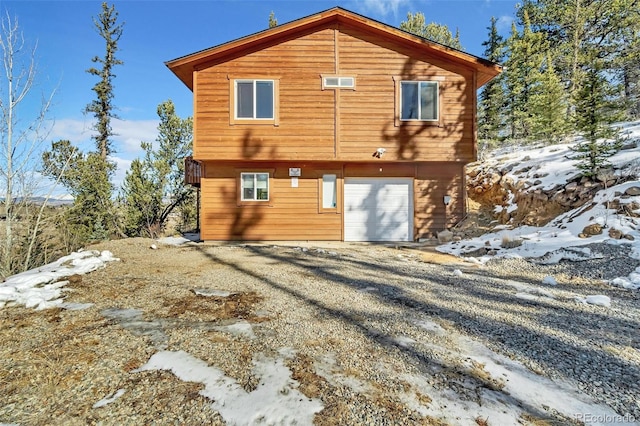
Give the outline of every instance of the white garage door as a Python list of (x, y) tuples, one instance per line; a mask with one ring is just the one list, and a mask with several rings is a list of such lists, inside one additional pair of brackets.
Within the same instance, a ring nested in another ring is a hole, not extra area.
[(413, 241), (413, 180), (409, 178), (346, 178), (344, 189), (344, 237), (345, 241)]

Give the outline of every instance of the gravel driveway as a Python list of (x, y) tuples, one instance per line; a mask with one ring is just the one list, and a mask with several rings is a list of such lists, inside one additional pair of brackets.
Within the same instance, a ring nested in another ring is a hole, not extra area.
[[(131, 239), (99, 244), (95, 249), (107, 249), (122, 260), (89, 275), (71, 277), (66, 301), (78, 303), (77, 310), (50, 309), (40, 312), (17, 307), (0, 309), (0, 422), (26, 424), (218, 424), (233, 423), (202, 394), (206, 384), (181, 380), (169, 371), (140, 368), (158, 351), (184, 352), (218, 369), (249, 394), (262, 385), (255, 371), (256, 359), (280, 360), (290, 371), (297, 390), (323, 407), (312, 420), (316, 424), (546, 424), (580, 424), (593, 409), (631, 423), (640, 418), (640, 316), (638, 291), (618, 289), (593, 278), (596, 264), (541, 266), (518, 260), (496, 261), (480, 268), (423, 248), (360, 244), (193, 244), (152, 248), (153, 240)], [(607, 263), (624, 261), (613, 269), (635, 268), (638, 263), (624, 256), (624, 247), (601, 247)], [(611, 308), (581, 303), (578, 299), (594, 294), (610, 296)], [(541, 283), (550, 274), (559, 284), (554, 286)], [(567, 412), (567, 407), (581, 407), (579, 412)]]

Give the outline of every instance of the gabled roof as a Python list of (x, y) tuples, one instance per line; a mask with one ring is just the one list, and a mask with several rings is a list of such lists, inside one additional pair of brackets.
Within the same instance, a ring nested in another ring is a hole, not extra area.
[(295, 34), (317, 27), (321, 27), (336, 22), (352, 26), (364, 31), (385, 37), (391, 41), (417, 49), (445, 59), (452, 62), (465, 65), (478, 71), (477, 88), (479, 88), (501, 72), (502, 66), (485, 59), (451, 48), (366, 17), (339, 7), (330, 9), (222, 44), (166, 62), (166, 66), (188, 87), (193, 91), (193, 71), (204, 65), (215, 62), (223, 58), (240, 54), (244, 50), (260, 45), (266, 45), (289, 38), (295, 37)]

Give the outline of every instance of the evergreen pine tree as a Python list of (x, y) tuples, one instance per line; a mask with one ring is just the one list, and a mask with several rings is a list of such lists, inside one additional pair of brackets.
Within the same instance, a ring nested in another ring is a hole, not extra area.
[(123, 31), (123, 24), (117, 24), (118, 14), (113, 5), (109, 6), (103, 1), (101, 14), (93, 21), (98, 34), (105, 40), (105, 52), (104, 57), (95, 56), (91, 61), (97, 64), (101, 64), (100, 68), (91, 67), (86, 71), (90, 74), (100, 78), (99, 82), (94, 85), (93, 90), (97, 97), (85, 108), (86, 112), (93, 114), (97, 121), (94, 129), (98, 132), (93, 138), (102, 159), (106, 160), (112, 150), (110, 138), (113, 134), (111, 123), (111, 118), (117, 118), (114, 112), (114, 106), (112, 102), (114, 98), (114, 91), (113, 80), (115, 76), (113, 69), (116, 65), (123, 65), (122, 61), (116, 58), (115, 54), (118, 50), (118, 43)]
[(616, 60), (616, 75), (621, 83), (623, 88), (624, 102), (626, 110), (627, 119), (632, 120), (640, 119), (640, 13), (635, 15), (635, 21), (632, 20), (622, 35), (622, 46), (619, 57)]
[[(151, 168), (151, 162), (148, 157), (144, 162), (139, 159), (133, 159), (130, 169), (126, 173), (122, 188), (123, 194), (122, 202), (125, 209), (124, 229), (126, 234), (130, 236), (145, 236), (156, 238), (158, 233), (158, 215), (162, 207), (162, 191), (154, 177)], [(143, 148), (150, 152), (150, 145), (143, 143)]]
[(123, 63), (115, 57), (119, 40), (122, 33), (122, 24), (117, 24), (118, 14), (113, 6), (102, 3), (102, 12), (94, 22), (97, 32), (105, 40), (106, 50), (103, 58), (96, 56), (91, 61), (103, 65), (100, 69), (92, 67), (87, 72), (101, 78), (93, 88), (97, 98), (86, 107), (85, 112), (93, 113), (97, 122), (94, 128), (97, 134), (92, 137), (96, 143), (96, 151), (85, 154), (80, 152), (67, 141), (52, 142), (51, 150), (43, 153), (46, 174), (53, 177), (62, 175), (61, 182), (74, 197), (74, 202), (65, 221), (68, 225), (76, 243), (81, 245), (90, 240), (108, 238), (119, 232), (118, 218), (112, 198), (113, 190), (111, 179), (116, 169), (115, 163), (108, 158), (112, 150), (110, 138), (113, 134), (110, 120), (115, 117), (112, 101), (114, 97), (113, 82), (114, 76), (113, 67)]
[(540, 74), (540, 79), (537, 85), (533, 89), (529, 104), (529, 109), (532, 115), (531, 126), (531, 135), (532, 139), (546, 143), (553, 143), (557, 142), (567, 135), (569, 128), (566, 118), (567, 101), (564, 88), (554, 68), (550, 52), (548, 52)]
[(578, 144), (574, 149), (577, 153), (574, 158), (578, 160), (577, 167), (584, 176), (593, 177), (609, 165), (608, 158), (615, 154), (619, 149), (621, 144), (617, 130), (610, 125), (620, 119), (622, 111), (617, 103), (616, 98), (612, 97), (616, 89), (609, 82), (598, 66), (590, 68), (587, 72), (581, 88), (577, 93), (575, 121), (575, 125), (584, 138), (584, 142)]
[[(479, 97), (478, 114), (478, 127), (479, 139), (481, 146), (491, 146), (496, 144), (500, 137), (500, 133), (504, 124), (503, 110), (504, 100), (504, 82), (501, 75), (486, 83)], [(481, 44), (485, 46), (484, 57), (494, 62), (499, 63), (504, 60), (504, 42), (503, 37), (499, 35), (496, 25), (497, 21), (495, 17), (491, 17), (491, 26), (487, 28), (489, 31), (489, 39)]]
[[(625, 89), (614, 96), (633, 100), (638, 75), (637, 71), (640, 63), (638, 56), (638, 40), (640, 29), (640, 17), (637, 0), (525, 0), (516, 11), (522, 25), (524, 25), (525, 11), (528, 16), (535, 31), (544, 33), (548, 42), (557, 74), (566, 90), (568, 102), (566, 116), (574, 121), (571, 117), (576, 108), (575, 101), (584, 81), (597, 58), (600, 70), (618, 78)], [(628, 111), (632, 111), (634, 102), (627, 103)]]
[(528, 20), (528, 16), (525, 10), (523, 32), (519, 33), (514, 23), (512, 27), (511, 34), (507, 42), (509, 57), (506, 62), (506, 68), (505, 77), (507, 93), (506, 100), (506, 108), (508, 115), (508, 122), (511, 139), (515, 141), (529, 142), (534, 140), (536, 136), (534, 130), (535, 124), (538, 119), (536, 115), (537, 111), (531, 101), (540, 91), (543, 77), (542, 72), (544, 61), (544, 55), (548, 48), (543, 34), (533, 31)]
[(193, 188), (184, 183), (184, 158), (190, 155), (192, 147), (192, 118), (182, 119), (176, 115), (174, 104), (169, 100), (157, 106), (160, 122), (158, 129), (158, 148), (154, 150), (150, 143), (142, 143), (142, 147), (145, 152), (144, 160), (135, 160), (123, 183), (122, 196), (125, 209), (125, 221), (128, 235), (143, 235), (155, 237), (164, 229), (170, 214), (192, 200)]
[(522, 83), (524, 75), (520, 66), (521, 58), (521, 53), (519, 47), (520, 34), (517, 29), (516, 24), (512, 23), (510, 35), (506, 42), (509, 56), (505, 64), (504, 77), (506, 93), (505, 98), (506, 124), (509, 139), (514, 140), (521, 136), (520, 127), (519, 123), (522, 118), (524, 107), (522, 100), (522, 96), (523, 88)]
[(74, 234), (74, 240), (81, 244), (88, 241), (99, 239), (105, 239), (111, 236), (112, 224), (113, 217), (109, 215), (112, 208), (111, 196), (112, 192), (112, 184), (101, 177), (113, 174), (115, 167), (112, 163), (104, 161), (98, 152), (83, 154), (66, 139), (52, 143), (52, 149), (43, 153), (43, 174), (50, 177), (61, 176), (60, 182), (74, 198), (74, 203), (67, 212), (66, 222), (70, 228), (70, 232)]
[(271, 10), (269, 17), (268, 24), (268, 28), (273, 28), (277, 26), (278, 24), (277, 18), (275, 17), (275, 13), (272, 11)]
[(430, 40), (458, 50), (464, 50), (460, 43), (459, 36), (459, 32), (457, 29), (455, 36), (454, 36), (445, 24), (432, 23), (426, 24), (424, 14), (420, 12), (413, 14), (410, 11), (407, 15), (407, 20), (401, 22), (400, 29)]

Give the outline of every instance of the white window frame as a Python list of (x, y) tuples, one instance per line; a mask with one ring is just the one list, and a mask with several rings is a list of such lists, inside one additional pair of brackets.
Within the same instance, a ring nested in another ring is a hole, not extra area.
[[(324, 75), (322, 75), (322, 90), (329, 89), (348, 89), (355, 90), (356, 84), (356, 76)], [(333, 80), (337, 80), (337, 84), (332, 84), (330, 81)]]
[[(276, 117), (276, 81), (272, 79), (234, 79), (234, 103), (233, 108), (235, 120), (254, 120), (258, 121), (263, 120), (268, 120), (273, 121)], [(269, 82), (272, 86), (272, 111), (271, 117), (257, 117), (257, 92), (256, 88), (258, 82)], [(253, 87), (253, 112), (252, 117), (242, 117), (238, 116), (239, 99), (238, 92), (238, 83), (252, 83)]]
[[(242, 172), (240, 175), (240, 187), (241, 201), (245, 202), (245, 201), (268, 202), (270, 198), (270, 173), (266, 172)], [(261, 199), (257, 198), (258, 194), (257, 187), (258, 178), (257, 180), (258, 175), (266, 175), (267, 193), (267, 199)], [(248, 175), (253, 175), (253, 185), (254, 194), (253, 198), (245, 198), (244, 177)]]
[[(336, 209), (338, 201), (337, 187), (338, 175), (335, 173), (326, 173), (322, 175), (322, 209)], [(332, 197), (328, 196), (332, 195)]]
[[(439, 122), (440, 118), (440, 86), (439, 81), (435, 80), (401, 80), (399, 85), (400, 89), (399, 104), (400, 104), (399, 119), (403, 122)], [(418, 118), (402, 118), (403, 116), (402, 106), (404, 105), (403, 98), (403, 85), (406, 83), (418, 83)], [(422, 103), (420, 97), (420, 83), (434, 84), (436, 88), (435, 95), (436, 114), (435, 118), (420, 118), (422, 114)]]

